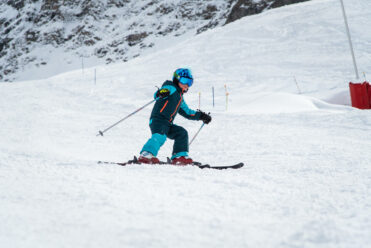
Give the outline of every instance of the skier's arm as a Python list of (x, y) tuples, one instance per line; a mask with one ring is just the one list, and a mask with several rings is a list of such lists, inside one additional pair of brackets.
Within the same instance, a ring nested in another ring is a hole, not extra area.
[(193, 120), (200, 120), (201, 113), (200, 111), (196, 111), (191, 109), (190, 110), (187, 104), (186, 104), (184, 100), (183, 99), (179, 110), (179, 114), (188, 119)]

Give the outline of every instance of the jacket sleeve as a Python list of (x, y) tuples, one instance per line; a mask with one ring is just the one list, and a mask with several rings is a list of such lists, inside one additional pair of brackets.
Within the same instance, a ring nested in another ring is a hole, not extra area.
[(201, 112), (190, 109), (184, 100), (183, 99), (179, 110), (179, 114), (188, 119), (193, 120), (199, 120), (200, 118), (200, 113)]

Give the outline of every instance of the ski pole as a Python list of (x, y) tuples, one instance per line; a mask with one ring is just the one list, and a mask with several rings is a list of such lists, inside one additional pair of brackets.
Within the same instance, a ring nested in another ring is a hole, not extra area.
[(136, 110), (122, 119), (115, 123), (109, 127), (102, 131), (98, 131), (100, 132), (95, 136), (99, 136), (99, 135), (103, 136), (103, 134), (107, 131), (120, 123), (136, 113), (143, 109), (157, 100), (157, 98), (153, 100), (146, 104), (140, 108)]
[(205, 123), (203, 123), (200, 128), (196, 133), (190, 142), (189, 145), (190, 146), (199, 133), (203, 127), (204, 127)]

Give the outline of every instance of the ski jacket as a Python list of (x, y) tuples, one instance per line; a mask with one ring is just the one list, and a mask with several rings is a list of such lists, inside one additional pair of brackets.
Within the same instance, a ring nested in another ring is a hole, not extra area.
[[(178, 113), (184, 117), (191, 120), (200, 120), (200, 112), (189, 109), (183, 97), (183, 93), (182, 89), (171, 81), (167, 80), (163, 84), (160, 90), (163, 89), (167, 89), (170, 91), (170, 95), (164, 98), (158, 98), (153, 108), (150, 119), (153, 120), (165, 120), (169, 122), (169, 123), (173, 123), (174, 119)], [(156, 98), (156, 92), (155, 94), (155, 100)]]

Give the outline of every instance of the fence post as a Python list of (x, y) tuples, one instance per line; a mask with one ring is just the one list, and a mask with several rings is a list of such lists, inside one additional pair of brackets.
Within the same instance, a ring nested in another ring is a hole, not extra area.
[(96, 86), (96, 67), (94, 70), (94, 80)]
[(294, 75), (294, 79), (298, 90), (299, 94), (302, 94), (297, 81), (296, 77)]
[(227, 90), (227, 86), (225, 83), (224, 87), (225, 87), (226, 101), (226, 112), (228, 109), (228, 98), (229, 94)]
[(215, 106), (214, 93), (214, 86), (212, 86), (212, 93), (213, 105), (213, 109)]
[(83, 56), (81, 57), (82, 63), (82, 74), (84, 74), (84, 61)]
[(199, 108), (197, 109), (201, 109), (201, 92), (199, 92)]

